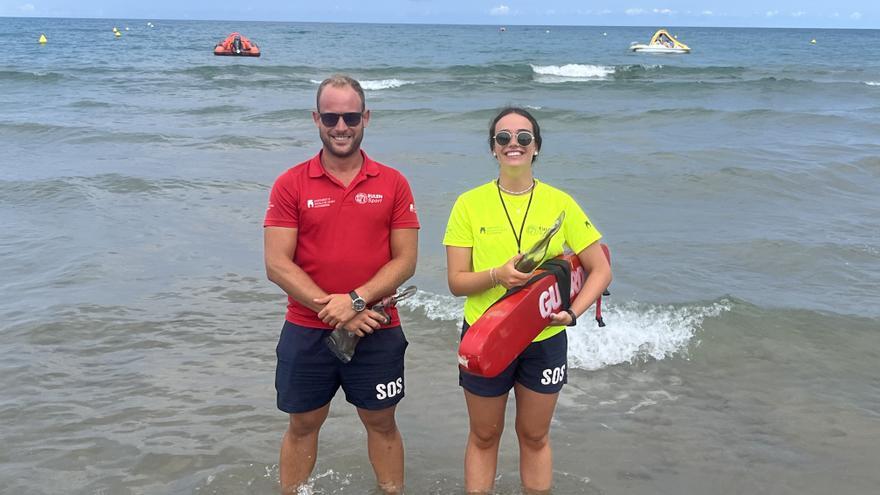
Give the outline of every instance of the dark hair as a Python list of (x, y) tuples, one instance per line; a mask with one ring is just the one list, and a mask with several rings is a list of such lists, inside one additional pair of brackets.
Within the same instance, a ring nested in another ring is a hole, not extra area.
[[(489, 127), (489, 133), (488, 142), (490, 147), (490, 151), (494, 149), (494, 137), (497, 124), (502, 117), (511, 114), (516, 114), (524, 117), (529, 120), (533, 128), (533, 132), (535, 140), (536, 148), (540, 152), (542, 141), (540, 127), (534, 116), (524, 108), (511, 106), (502, 109), (492, 121)], [(532, 162), (537, 158), (533, 155)]]
[(365, 111), (365, 97), (364, 92), (359, 82), (352, 77), (342, 74), (334, 74), (321, 82), (317, 91), (316, 102), (316, 109), (320, 112), (320, 97), (325, 87), (329, 85), (336, 87), (341, 87), (350, 86), (360, 97), (362, 104), (361, 112)]

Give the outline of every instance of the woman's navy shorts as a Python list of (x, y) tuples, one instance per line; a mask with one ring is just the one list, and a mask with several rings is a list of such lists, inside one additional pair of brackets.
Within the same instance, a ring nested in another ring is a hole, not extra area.
[[(550, 394), (559, 392), (567, 381), (567, 335), (565, 329), (552, 337), (538, 342), (533, 342), (503, 371), (498, 376), (491, 378), (481, 377), (459, 369), (459, 384), (466, 390), (476, 395), (486, 397), (497, 397), (509, 392), (516, 382), (535, 392)], [(469, 326), (465, 321), (462, 327), (462, 339), (466, 333)]]

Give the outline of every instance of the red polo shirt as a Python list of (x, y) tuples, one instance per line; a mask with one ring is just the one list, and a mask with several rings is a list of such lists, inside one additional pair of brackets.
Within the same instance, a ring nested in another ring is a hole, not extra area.
[[(321, 153), (309, 160), (291, 168), (278, 177), (271, 191), (264, 226), (294, 228), (298, 230), (296, 247), (293, 262), (306, 272), (318, 286), (328, 293), (348, 293), (370, 280), (391, 258), (390, 235), (392, 229), (419, 228), (413, 196), (409, 184), (401, 173), (394, 169), (374, 161), (361, 151), (364, 161), (360, 172), (347, 188), (326, 172), (321, 162)], [(287, 321), (300, 325), (315, 328), (328, 328), (313, 311), (288, 296)], [(387, 327), (400, 325), (396, 309), (389, 311), (392, 321)]]

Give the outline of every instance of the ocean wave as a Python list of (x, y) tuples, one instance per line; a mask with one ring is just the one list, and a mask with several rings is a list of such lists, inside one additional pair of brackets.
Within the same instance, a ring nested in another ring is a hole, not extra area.
[(298, 147), (304, 146), (305, 142), (297, 140), (292, 140), (287, 137), (282, 138), (260, 137), (253, 135), (219, 135), (210, 140), (201, 140), (185, 145), (189, 147), (195, 147), (201, 149), (249, 149), (268, 150), (281, 148)]
[(542, 66), (530, 65), (536, 76), (535, 80), (539, 82), (550, 83), (556, 83), (574, 81), (605, 80), (615, 73), (615, 67), (611, 66), (575, 64), (568, 64), (560, 66), (551, 65), (549, 66)]
[[(661, 360), (686, 351), (688, 346), (705, 319), (715, 317), (731, 309), (732, 303), (726, 299), (707, 304), (693, 304), (681, 306), (663, 306), (629, 302), (621, 305), (609, 304), (607, 298), (603, 310), (606, 326), (598, 329), (592, 317), (592, 307), (582, 318), (575, 329), (569, 331), (569, 362), (573, 368), (592, 370), (623, 363), (631, 363), (650, 359)], [(429, 320), (459, 322), (463, 319), (463, 298), (420, 291), (414, 297), (400, 302), (399, 306), (418, 313), (423, 313)]]
[(880, 81), (866, 81), (865, 84), (869, 86), (880, 86)]
[(408, 299), (401, 301), (397, 306), (413, 311), (423, 313), (428, 319), (438, 321), (450, 321), (457, 322), (462, 320), (464, 315), (463, 310), (463, 299), (448, 295), (441, 295), (419, 290), (416, 294)]
[(376, 91), (377, 90), (397, 88), (406, 85), (416, 84), (414, 81), (410, 81), (395, 79), (386, 79), (382, 80), (365, 80), (359, 81), (363, 89)]
[(147, 193), (153, 196), (170, 193), (176, 190), (263, 191), (267, 186), (258, 182), (246, 181), (205, 180), (199, 181), (174, 178), (146, 178), (114, 173), (89, 176), (73, 176), (41, 180), (25, 181), (0, 181), (0, 204), (7, 204), (15, 207), (30, 206), (62, 205), (74, 208), (89, 204), (104, 193), (125, 195)]
[(590, 318), (582, 318), (576, 328), (568, 332), (570, 368), (593, 370), (617, 364), (652, 360), (661, 360), (687, 351), (688, 345), (707, 318), (712, 318), (731, 310), (731, 302), (725, 299), (706, 305), (662, 306), (641, 304), (632, 302), (621, 305), (607, 304), (602, 308), (607, 326), (597, 329), (595, 321)]
[(165, 134), (142, 132), (111, 132), (90, 130), (84, 134), (66, 137), (65, 142), (73, 144), (101, 144), (120, 143), (143, 144), (172, 144), (181, 142), (183, 138), (176, 136)]
[(54, 82), (62, 80), (65, 76), (62, 74), (55, 72), (16, 71), (14, 70), (0, 70), (0, 81), (9, 82), (15, 82), (19, 81), (26, 82)]
[(115, 106), (109, 102), (105, 102), (88, 99), (83, 99), (70, 103), (68, 106), (76, 108), (111, 108)]
[(6, 122), (0, 122), (0, 132), (23, 135), (28, 137), (47, 141), (56, 144), (60, 142), (76, 144), (102, 143), (168, 143), (178, 141), (177, 137), (163, 134), (140, 132), (106, 131), (83, 126), (74, 126), (25, 122), (14, 123)]
[(736, 66), (684, 66), (653, 64), (631, 64), (618, 66), (617, 71), (619, 75), (634, 75), (656, 73), (667, 75), (707, 76), (733, 78), (743, 76), (747, 71), (746, 67)]
[(313, 109), (307, 108), (289, 108), (285, 109), (275, 110), (257, 114), (242, 116), (240, 120), (250, 122), (288, 122), (295, 119), (310, 119)]
[(316, 68), (308, 66), (284, 65), (258, 65), (254, 63), (241, 63), (236, 59), (235, 63), (212, 65), (189, 66), (184, 68), (170, 69), (163, 72), (167, 75), (175, 75), (179, 74), (209, 80), (213, 80), (218, 78), (234, 76), (247, 76), (249, 81), (254, 76), (260, 75), (277, 76), (290, 76), (294, 75), (316, 73)]
[(85, 128), (50, 124), (45, 124), (33, 122), (0, 122), (0, 130), (4, 133), (26, 134), (57, 137), (81, 131)]
[(193, 108), (180, 111), (181, 114), (194, 115), (203, 115), (226, 114), (241, 114), (249, 110), (245, 107), (236, 105), (212, 105), (209, 106)]
[[(402, 80), (393, 78), (391, 79), (373, 80), (363, 79), (358, 81), (364, 90), (374, 91), (397, 88), (402, 86), (416, 84), (415, 81)], [(323, 81), (313, 79), (309, 81), (314, 84), (319, 84)]]

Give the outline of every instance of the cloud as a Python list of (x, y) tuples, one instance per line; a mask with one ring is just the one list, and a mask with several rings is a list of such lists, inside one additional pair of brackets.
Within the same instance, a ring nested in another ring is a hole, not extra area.
[(639, 8), (629, 8), (625, 10), (625, 14), (630, 16), (641, 15), (647, 12), (643, 9)]
[(706, 16), (711, 16), (713, 15), (713, 11), (709, 10), (705, 10), (701, 12), (701, 15)]
[(490, 10), (490, 15), (497, 16), (504, 16), (510, 14), (510, 7), (502, 4), (494, 7)]
[(859, 12), (853, 12), (849, 17), (854, 20), (858, 20), (862, 18), (862, 14)]
[(653, 8), (653, 13), (657, 14), (666, 15), (670, 15), (676, 13), (670, 9), (666, 8), (662, 9)]
[(777, 15), (778, 15), (779, 11), (777, 10), (775, 11), (767, 11), (765, 15), (767, 17), (773, 17)]
[(26, 3), (19, 6), (18, 9), (21, 12), (26, 13), (30, 13), (35, 11), (35, 7), (34, 5), (30, 3)]
[(807, 14), (803, 11), (792, 12), (791, 15), (793, 17), (801, 17)]

